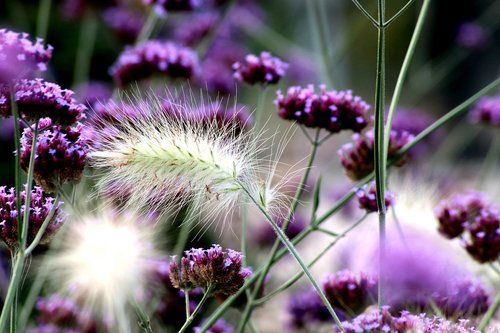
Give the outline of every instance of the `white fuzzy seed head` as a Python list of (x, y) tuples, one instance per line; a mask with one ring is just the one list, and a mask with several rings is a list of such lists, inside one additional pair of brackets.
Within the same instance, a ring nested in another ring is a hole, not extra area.
[(236, 134), (235, 124), (221, 124), (215, 117), (207, 119), (206, 115), (196, 116), (196, 107), (189, 103), (176, 105), (169, 101), (170, 111), (165, 111), (164, 103), (155, 98), (132, 103), (133, 115), (123, 115), (121, 121), (117, 123), (104, 118), (100, 120), (99, 128), (105, 128), (95, 134), (98, 143), (90, 154), (90, 165), (100, 171), (97, 187), (102, 192), (114, 187), (113, 193), (121, 190), (126, 191), (125, 208), (152, 211), (162, 214), (189, 201), (195, 211), (203, 211), (213, 214), (228, 211), (242, 193), (242, 185), (252, 190), (259, 184), (256, 157), (258, 152), (250, 134), (245, 132)]
[(67, 294), (89, 310), (105, 316), (114, 325), (123, 325), (124, 329), (119, 332), (126, 331), (129, 324), (127, 313), (132, 303), (138, 303), (153, 275), (154, 264), (160, 257), (155, 247), (155, 241), (151, 223), (131, 214), (119, 214), (112, 212), (105, 212), (90, 216), (82, 217), (80, 221), (73, 221), (63, 233), (62, 238), (55, 242), (60, 245), (51, 251), (48, 261), (48, 266), (51, 280), (60, 293)]

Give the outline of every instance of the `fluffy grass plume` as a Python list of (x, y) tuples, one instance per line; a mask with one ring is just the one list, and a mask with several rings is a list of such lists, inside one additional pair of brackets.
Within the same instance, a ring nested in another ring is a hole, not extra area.
[[(274, 202), (280, 202), (276, 188), (270, 185), (270, 167), (265, 171), (256, 163), (261, 143), (254, 141), (251, 131), (240, 131), (237, 122), (220, 122), (215, 116), (208, 116), (197, 107), (195, 102), (169, 95), (166, 100), (151, 98), (128, 101), (128, 111), (121, 114), (119, 122), (101, 116), (95, 136), (97, 144), (90, 154), (90, 165), (100, 171), (98, 175), (97, 187), (99, 191), (126, 192), (121, 198), (125, 198), (124, 203), (126, 208), (147, 209), (162, 214), (189, 201), (194, 212), (204, 211), (209, 214), (227, 213), (243, 193), (243, 186), (258, 198), (262, 198), (265, 206), (271, 211)], [(171, 101), (182, 101), (177, 103)]]

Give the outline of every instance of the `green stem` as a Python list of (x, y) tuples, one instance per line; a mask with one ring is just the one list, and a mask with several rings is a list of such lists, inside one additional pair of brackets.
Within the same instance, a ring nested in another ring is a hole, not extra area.
[(211, 288), (209, 287), (204, 294), (202, 298), (193, 312), (186, 320), (182, 327), (181, 328), (178, 332), (178, 333), (182, 333), (186, 331), (189, 326), (193, 321), (195, 317), (207, 300), (211, 295)]
[(46, 38), (48, 29), (48, 25), (50, 16), (50, 12), (52, 4), (52, 0), (41, 0), (39, 4), (37, 19), (37, 26), (36, 30), (37, 34), (37, 37), (44, 39)]
[(482, 319), (478, 326), (478, 328), (481, 332), (485, 332), (486, 329), (489, 323), (494, 316), (497, 312), (500, 307), (500, 295), (497, 295), (495, 301), (490, 307), (487, 312)]
[[(16, 101), (14, 87), (11, 87), (10, 91), (11, 105), (11, 109), (13, 117), (14, 123), (14, 130), (15, 156), (15, 181), (16, 199), (16, 203), (20, 203), (21, 201), (20, 197), (21, 187), (21, 179), (20, 156), (20, 132), (19, 113)], [(21, 243), (22, 235), (22, 225), (18, 225), (18, 242)], [(21, 204), (16, 204), (16, 211), (19, 218), (21, 215)]]
[(352, 1), (354, 4), (361, 12), (374, 26), (378, 28), (379, 26), (379, 21), (378, 23), (369, 12), (360, 4), (358, 0), (352, 0)]
[(12, 271), (11, 280), (4, 302), (1, 314), (0, 315), (0, 332), (6, 332), (5, 328), (11, 317), (15, 299), (18, 289), (19, 284), (22, 279), (22, 273), (24, 266), (25, 261), (24, 256), (22, 249), (21, 248), (15, 256), (15, 263)]
[(485, 184), (489, 177), (495, 169), (499, 150), (500, 148), (500, 136), (497, 135), (497, 133), (493, 133), (493, 137), (491, 141), (490, 146), (486, 155), (484, 159), (481, 167), (478, 173), (477, 180), (477, 187), (480, 188)]
[[(295, 275), (275, 290), (269, 293), (265, 296), (261, 298), (254, 301), (255, 306), (264, 304), (275, 296), (284, 291), (294, 284), (305, 274), (302, 270)], [(336, 239), (333, 241), (310, 262), (308, 266), (309, 269), (321, 259), (335, 244), (343, 238), (351, 231), (361, 224), (366, 218), (367, 214), (362, 217), (355, 223), (343, 232), (337, 235)]]
[(39, 243), (44, 234), (46, 229), (53, 217), (58, 206), (59, 202), (59, 194), (54, 201), (50, 211), (49, 212), (47, 216), (44, 220), (34, 239), (30, 245), (29, 245), (25, 251), (25, 256), (28, 256), (36, 247)]
[(186, 320), (190, 317), (190, 306), (189, 293), (188, 291), (184, 291), (185, 297), (185, 304)]
[(74, 70), (73, 77), (73, 87), (88, 80), (89, 72), (96, 39), (98, 25), (98, 21), (92, 12), (87, 12), (85, 15), (81, 24)]
[(150, 38), (154, 30), (159, 19), (159, 18), (154, 9), (150, 9), (150, 11), (146, 21), (143, 26), (136, 40), (135, 46), (145, 41)]
[(415, 0), (409, 0), (399, 11), (388, 20), (385, 22), (384, 26), (386, 27), (388, 26), (395, 20), (403, 13), (409, 8), (414, 1)]
[(267, 84), (264, 86), (259, 86), (260, 91), (258, 100), (257, 107), (255, 114), (255, 119), (253, 129), (254, 127), (254, 133), (257, 133), (262, 132), (263, 128), (263, 120), (266, 115), (265, 112), (265, 108), (266, 96), (269, 89)]
[(193, 214), (192, 208), (192, 204), (188, 203), (185, 209), (185, 215), (182, 222), (181, 221), (180, 231), (177, 237), (177, 241), (174, 250), (174, 252), (179, 260), (182, 256), (189, 238), (190, 233), (192, 229)]
[(144, 333), (153, 333), (151, 326), (149, 317), (147, 315), (138, 304), (134, 304), (133, 306), (138, 320), (138, 324), (142, 329)]
[[(277, 224), (265, 209), (259, 204), (258, 200), (255, 199), (244, 185), (240, 183), (242, 189), (261, 212), (274, 230), (278, 237), (288, 250), (288, 252), (292, 255), (299, 265), (303, 271), (318, 294), (324, 304), (333, 318), (337, 326), (344, 332), (341, 322), (320, 286), (307, 267), (302, 258), (291, 241), (288, 238), (284, 232)], [(245, 323), (243, 323), (244, 328)]]

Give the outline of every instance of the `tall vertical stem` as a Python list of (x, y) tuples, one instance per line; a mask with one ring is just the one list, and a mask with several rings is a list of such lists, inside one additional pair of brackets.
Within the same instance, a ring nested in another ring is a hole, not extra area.
[(52, 0), (40, 0), (39, 5), (37, 17), (37, 26), (36, 30), (37, 34), (37, 37), (45, 39), (47, 35), (50, 13), (52, 2)]
[(87, 12), (85, 15), (81, 24), (76, 57), (73, 78), (73, 85), (85, 82), (88, 78), (92, 59), (97, 32), (98, 25), (98, 21), (92, 12)]

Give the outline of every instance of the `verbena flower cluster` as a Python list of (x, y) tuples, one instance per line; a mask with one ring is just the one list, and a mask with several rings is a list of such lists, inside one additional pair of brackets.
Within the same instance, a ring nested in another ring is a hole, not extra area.
[(355, 132), (359, 132), (367, 127), (371, 122), (369, 112), (370, 106), (358, 96), (353, 95), (351, 90), (341, 91), (327, 91), (325, 86), (321, 84), (319, 93), (315, 93), (313, 84), (305, 88), (298, 86), (294, 86), (289, 88), (285, 97), (279, 90), (275, 102), (278, 109), (278, 115), (283, 119), (296, 121), (298, 123), (308, 127), (325, 129), (333, 133), (339, 132), (342, 130), (351, 130)]
[(242, 267), (242, 256), (239, 252), (229, 249), (225, 251), (218, 245), (214, 245), (210, 248), (205, 250), (201, 248), (189, 250), (185, 252), (185, 256), (181, 258), (181, 267), (174, 259), (170, 265), (170, 279), (175, 287), (188, 291), (197, 287), (207, 290), (214, 294), (231, 295), (237, 292), (243, 286), (245, 279), (252, 274), (251, 269)]
[[(378, 208), (376, 198), (376, 190), (375, 183), (372, 182), (370, 185), (365, 185), (359, 189), (356, 193), (357, 198), (359, 207), (369, 213), (372, 212), (377, 212)], [(385, 196), (385, 204), (387, 208), (394, 204), (395, 198), (395, 194), (389, 191), (386, 191)]]
[(496, 95), (498, 96), (484, 97), (479, 101), (469, 113), (470, 120), (475, 123), (481, 123), (486, 125), (495, 126), (500, 126), (500, 95)]
[(272, 56), (269, 52), (263, 52), (258, 56), (251, 54), (247, 55), (244, 62), (237, 62), (233, 64), (234, 73), (234, 77), (239, 80), (248, 84), (253, 85), (257, 83), (264, 84), (277, 84), (285, 74), (288, 67), (288, 64), (284, 62), (280, 59)]

